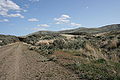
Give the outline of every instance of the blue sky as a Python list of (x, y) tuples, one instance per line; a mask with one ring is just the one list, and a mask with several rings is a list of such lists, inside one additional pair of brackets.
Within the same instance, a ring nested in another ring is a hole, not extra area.
[(55, 31), (69, 29), (81, 27), (100, 27), (105, 25), (114, 24), (119, 24), (120, 22), (120, 0), (0, 0), (0, 34), (18, 35), (19, 36), (24, 35), (41, 30), (46, 30)]

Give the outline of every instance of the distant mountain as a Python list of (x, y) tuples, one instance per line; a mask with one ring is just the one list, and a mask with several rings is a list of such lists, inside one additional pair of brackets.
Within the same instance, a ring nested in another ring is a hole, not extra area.
[(120, 30), (120, 24), (112, 24), (114, 25), (109, 25), (97, 28), (80, 28), (68, 30), (60, 31), (60, 33), (72, 33), (70, 34), (75, 33), (82, 33), (82, 32), (95, 34), (98, 33), (106, 32), (110, 31), (114, 31), (118, 30), (116, 31)]
[(59, 32), (51, 31), (40, 31), (33, 33), (27, 35), (22, 37), (18, 37), (9, 35), (0, 35), (0, 39), (1, 43), (0, 44), (2, 45), (17, 41), (20, 41), (18, 40), (23, 41), (29, 43), (33, 43), (38, 41), (41, 40), (49, 39), (47, 40), (52, 39), (60, 38), (64, 37), (60, 35), (63, 34), (68, 34), (79, 35), (94, 34), (107, 32), (112, 31), (119, 31), (120, 29), (120, 24), (112, 24), (114, 25), (109, 25), (97, 28), (83, 28), (85, 27), (68, 30), (58, 31)]
[(104, 31), (111, 31), (120, 30), (120, 24), (112, 24), (114, 25), (109, 25), (98, 28)]
[(47, 35), (59, 34), (64, 33), (90, 33), (94, 34), (99, 33), (111, 31), (115, 31), (118, 30), (116, 31), (120, 30), (120, 24), (111, 24), (113, 25), (109, 25), (97, 28), (88, 28), (82, 27), (74, 29), (66, 30), (56, 32), (58, 31), (40, 31), (26, 35), (26, 37), (34, 35), (38, 35), (36, 36), (40, 35), (44, 35), (42, 36)]
[(23, 37), (19, 37), (20, 40), (23, 41), (27, 42), (28, 43), (35, 43), (39, 41), (39, 40), (43, 40), (47, 39), (47, 40), (59, 38), (60, 38), (64, 37), (60, 35), (62, 34), (66, 34), (79, 35), (84, 35), (89, 34), (87, 35), (92, 34), (102, 33), (110, 31), (114, 31), (118, 30), (116, 31), (120, 30), (120, 24), (112, 24), (114, 25), (109, 25), (97, 28), (83, 28), (85, 27), (68, 30), (60, 31), (57, 32), (53, 31), (40, 31), (33, 33), (27, 35)]

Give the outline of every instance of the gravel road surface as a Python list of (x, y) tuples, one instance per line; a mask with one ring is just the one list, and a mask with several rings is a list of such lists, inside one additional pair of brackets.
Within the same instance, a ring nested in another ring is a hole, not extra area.
[(0, 47), (0, 80), (78, 80), (76, 75), (72, 73), (72, 72), (57, 64), (53, 62), (49, 61), (47, 61), (47, 58), (34, 51), (32, 51), (28, 49), (28, 45), (25, 44), (20, 42), (16, 42), (18, 43), (14, 43), (10, 45), (5, 45), (7, 46)]

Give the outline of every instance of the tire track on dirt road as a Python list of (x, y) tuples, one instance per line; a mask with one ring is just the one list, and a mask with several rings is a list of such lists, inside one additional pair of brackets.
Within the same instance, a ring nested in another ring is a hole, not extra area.
[(28, 45), (22, 44), (24, 43), (18, 42), (20, 43), (11, 44), (13, 45), (4, 46), (4, 48), (0, 48), (0, 80), (78, 80), (76, 75), (71, 72), (63, 67), (62, 67), (57, 64), (53, 62), (49, 61), (48, 60), (47, 58), (34, 51), (32, 51), (28, 49)]

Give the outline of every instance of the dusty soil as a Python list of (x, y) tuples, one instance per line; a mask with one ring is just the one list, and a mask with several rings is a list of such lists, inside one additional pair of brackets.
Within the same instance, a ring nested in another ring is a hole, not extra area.
[(72, 72), (61, 66), (53, 62), (49, 61), (48, 60), (47, 58), (34, 51), (32, 51), (28, 49), (28, 45), (24, 44), (19, 42), (20, 43), (16, 43), (9, 45), (1, 47), (0, 48), (0, 80), (78, 80), (76, 75), (72, 73)]

